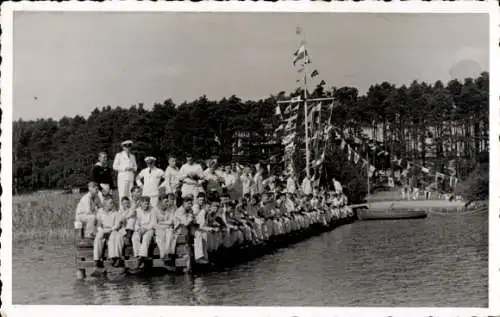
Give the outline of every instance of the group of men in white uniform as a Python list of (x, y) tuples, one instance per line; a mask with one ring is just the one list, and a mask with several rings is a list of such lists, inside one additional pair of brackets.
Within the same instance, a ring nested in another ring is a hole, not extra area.
[[(207, 197), (211, 197), (210, 202), (221, 202), (220, 197), (225, 201), (233, 201), (243, 205), (241, 198), (250, 206), (250, 198), (259, 200), (261, 195), (278, 194), (277, 180), (274, 175), (264, 179), (264, 168), (258, 165), (254, 176), (249, 169), (239, 166), (227, 167), (223, 170), (218, 169), (216, 161), (210, 161), (205, 171), (200, 164), (194, 163), (192, 157), (188, 156), (185, 163), (179, 170), (176, 166), (176, 158), (170, 157), (168, 167), (164, 171), (155, 166), (156, 158), (149, 156), (145, 158), (146, 167), (136, 175), (137, 165), (135, 156), (130, 152), (132, 141), (124, 141), (122, 145), (123, 151), (116, 155), (112, 167), (118, 174), (117, 183), (120, 206), (119, 211), (115, 212), (115, 205), (108, 190), (104, 196), (99, 185), (94, 182), (89, 182), (89, 192), (82, 197), (77, 207), (75, 222), (76, 229), (84, 227), (85, 237), (94, 239), (94, 259), (98, 266), (102, 265), (103, 250), (106, 240), (108, 244), (108, 258), (113, 258), (113, 264), (119, 265), (124, 243), (131, 240), (135, 256), (141, 259), (146, 258), (149, 247), (154, 235), (162, 257), (175, 251), (175, 236), (178, 228), (189, 223), (196, 218), (201, 227), (208, 227), (208, 214), (209, 204), (205, 205)], [(299, 191), (294, 173), (288, 175), (285, 191), (289, 196), (288, 210), (295, 205), (293, 195), (300, 194), (302, 198), (316, 199), (318, 193), (313, 182), (305, 177)], [(254, 212), (248, 219), (259, 224), (258, 228), (248, 224), (241, 227), (252, 231), (255, 239), (262, 238), (262, 226), (266, 219), (277, 224), (283, 224), (274, 211), (263, 216), (260, 212)], [(195, 242), (195, 250), (199, 259), (206, 259), (207, 247), (203, 243), (207, 244), (209, 235), (198, 233)], [(231, 227), (231, 223), (239, 224), (244, 217), (236, 221), (229, 215), (218, 216), (226, 228)], [(333, 180), (335, 191), (333, 195), (343, 196), (340, 182)], [(199, 210), (205, 210), (206, 214), (200, 218)], [(178, 203), (178, 196), (182, 196), (182, 205)], [(194, 209), (197, 213), (192, 213), (194, 200), (196, 203)], [(342, 206), (347, 203), (342, 198)]]

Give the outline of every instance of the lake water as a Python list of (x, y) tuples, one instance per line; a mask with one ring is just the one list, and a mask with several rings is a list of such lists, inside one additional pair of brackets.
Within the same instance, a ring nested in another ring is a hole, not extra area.
[(82, 304), (223, 305), (346, 306), (440, 306), (487, 307), (488, 301), (488, 214), (469, 216), (432, 215), (425, 219), (380, 221), (358, 221), (277, 251), (273, 253), (223, 271), (194, 276), (116, 277), (112, 279), (76, 281), (75, 276), (75, 261), (72, 243), (30, 241), (14, 243), (13, 260), (13, 304)]

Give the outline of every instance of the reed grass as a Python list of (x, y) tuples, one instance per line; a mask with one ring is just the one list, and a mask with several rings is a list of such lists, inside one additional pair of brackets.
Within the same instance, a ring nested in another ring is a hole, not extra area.
[(13, 196), (12, 216), (13, 220), (13, 239), (17, 240), (46, 239), (61, 239), (66, 240), (73, 239), (74, 235), (74, 221), (75, 209), (82, 194), (66, 194), (59, 191), (49, 191), (23, 195)]

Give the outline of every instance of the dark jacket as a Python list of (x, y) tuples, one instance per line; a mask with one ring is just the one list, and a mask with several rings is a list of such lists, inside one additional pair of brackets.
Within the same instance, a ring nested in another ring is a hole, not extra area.
[(92, 171), (92, 181), (93, 181), (99, 184), (108, 184), (113, 190), (114, 186), (113, 184), (112, 169), (108, 166), (103, 166), (99, 163), (96, 163), (93, 168)]

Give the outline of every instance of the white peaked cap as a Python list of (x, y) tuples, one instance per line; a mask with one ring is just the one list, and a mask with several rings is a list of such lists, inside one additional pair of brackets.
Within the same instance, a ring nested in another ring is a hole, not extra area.
[(120, 144), (123, 146), (128, 144), (132, 145), (133, 143), (133, 141), (131, 140), (127, 140), (125, 141), (124, 141)]

